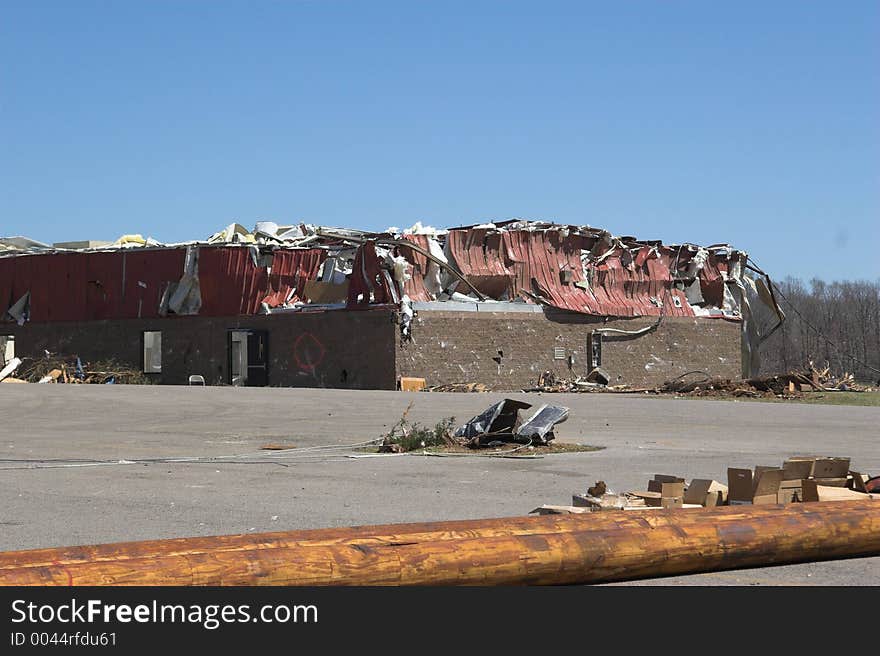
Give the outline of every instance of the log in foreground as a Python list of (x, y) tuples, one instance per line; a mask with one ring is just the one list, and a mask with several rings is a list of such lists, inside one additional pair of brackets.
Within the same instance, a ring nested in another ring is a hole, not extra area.
[(869, 501), (838, 502), (661, 510), (647, 512), (613, 511), (572, 516), (545, 516), (316, 530), (281, 533), (163, 540), (0, 553), (0, 585), (481, 585), (594, 583), (853, 557), (880, 555), (880, 503)]

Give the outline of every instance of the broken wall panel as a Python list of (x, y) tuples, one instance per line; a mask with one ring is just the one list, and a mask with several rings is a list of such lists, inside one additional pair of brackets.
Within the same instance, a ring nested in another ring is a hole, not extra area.
[(202, 314), (206, 316), (244, 316), (258, 314), (262, 303), (266, 303), (270, 307), (277, 307), (290, 300), (301, 300), (306, 281), (317, 279), (321, 267), (326, 257), (326, 251), (321, 249), (276, 249), (271, 257), (269, 266), (261, 266), (262, 262), (252, 248), (201, 248), (200, 253), (199, 270), (203, 299)]
[[(410, 273), (411, 277), (404, 283), (404, 293), (413, 301), (432, 301), (432, 296), (425, 286), (425, 278), (429, 270), (429, 259), (423, 254), (411, 248), (399, 247), (397, 251), (399, 255), (405, 258), (411, 267)], [(404, 240), (410, 242), (426, 251), (430, 248), (428, 235), (414, 234), (405, 234), (400, 237)]]
[[(646, 245), (628, 248), (613, 245), (605, 249), (598, 260), (583, 264), (584, 253), (595, 251), (598, 240), (571, 230), (557, 228), (552, 230), (510, 229), (499, 231), (472, 228), (450, 230), (447, 239), (447, 249), (466, 278), (490, 297), (499, 299), (502, 286), (512, 298), (521, 297), (533, 303), (535, 299), (557, 308), (585, 314), (624, 317), (649, 316), (695, 316), (683, 290), (675, 288), (672, 270), (678, 267), (676, 256), (682, 247), (650, 247)], [(488, 281), (504, 281), (498, 288), (488, 289)], [(714, 281), (708, 273), (707, 280)]]
[(374, 242), (366, 242), (357, 249), (352, 269), (348, 293), (347, 309), (368, 309), (371, 304), (381, 305), (400, 302), (392, 284), (392, 280), (388, 272), (382, 269)]
[(482, 228), (473, 228), (466, 230), (450, 230), (446, 239), (446, 252), (458, 269), (472, 285), (489, 298), (501, 298), (506, 295), (512, 299), (520, 296), (514, 288), (515, 273), (507, 266), (505, 255), (510, 255), (503, 252), (502, 234)]

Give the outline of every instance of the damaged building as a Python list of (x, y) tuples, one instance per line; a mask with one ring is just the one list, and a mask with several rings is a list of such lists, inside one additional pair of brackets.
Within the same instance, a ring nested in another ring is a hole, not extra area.
[(234, 223), (205, 240), (166, 245), (131, 234), (112, 242), (72, 242), (50, 245), (19, 237), (0, 239), (0, 358), (40, 358), (47, 352), (78, 356), (83, 360), (113, 360), (138, 368), (159, 384), (187, 384), (193, 376), (209, 385), (225, 385), (395, 389), (402, 377), (423, 378), (428, 386), (478, 382), (493, 390), (532, 388), (545, 376), (635, 387), (653, 386), (695, 370), (731, 380), (756, 374), (760, 335), (750, 317), (756, 302), (768, 305), (782, 319), (765, 274), (751, 264), (746, 253), (726, 245), (675, 245), (616, 236), (598, 228), (515, 220), (440, 230), (421, 226), (378, 233), (307, 225), (285, 226), (260, 221), (252, 231)]

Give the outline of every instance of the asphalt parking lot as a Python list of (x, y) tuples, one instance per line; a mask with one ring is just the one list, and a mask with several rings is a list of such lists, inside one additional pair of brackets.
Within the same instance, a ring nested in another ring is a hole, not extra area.
[[(270, 388), (233, 388), (148, 386), (1, 385), (0, 408), (5, 419), (0, 428), (0, 528), (0, 549), (7, 550), (171, 537), (226, 534), (381, 523), (524, 515), (541, 504), (568, 504), (571, 495), (602, 479), (614, 490), (641, 489), (655, 472), (725, 480), (727, 466), (778, 465), (785, 458), (797, 454), (849, 456), (858, 471), (880, 474), (880, 451), (877, 447), (880, 408), (652, 398), (602, 394), (460, 394)], [(548, 455), (540, 459), (520, 460), (478, 457), (430, 457), (411, 455), (377, 458), (351, 458), (352, 450), (325, 447), (356, 444), (382, 436), (412, 403), (408, 419), (428, 425), (453, 415), (460, 423), (506, 395), (535, 404), (550, 402), (570, 407), (570, 418), (557, 429), (558, 440), (605, 447), (593, 452)], [(638, 584), (765, 585), (880, 585), (880, 558), (857, 559), (656, 579)], [(260, 447), (270, 443), (296, 444), (296, 450), (262, 451)]]

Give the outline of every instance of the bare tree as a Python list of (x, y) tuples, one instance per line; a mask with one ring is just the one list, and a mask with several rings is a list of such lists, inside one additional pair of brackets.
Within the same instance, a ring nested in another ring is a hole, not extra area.
[[(811, 280), (808, 287), (800, 279), (788, 278), (776, 285), (779, 292), (779, 302), (787, 317), (785, 323), (761, 346), (762, 374), (782, 372), (804, 368), (812, 361), (818, 366), (829, 365), (834, 373), (851, 372), (857, 380), (875, 383), (880, 379), (880, 281), (845, 281), (828, 283), (818, 279)], [(760, 326), (766, 329), (774, 319), (766, 309), (760, 308), (754, 313)]]

